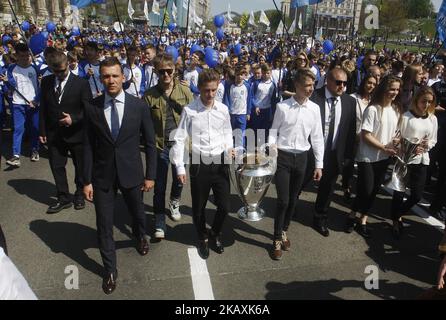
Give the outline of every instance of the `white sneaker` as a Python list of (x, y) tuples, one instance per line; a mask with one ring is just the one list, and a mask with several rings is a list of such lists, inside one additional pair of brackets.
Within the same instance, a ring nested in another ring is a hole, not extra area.
[(159, 228), (158, 227), (155, 231), (154, 236), (156, 239), (164, 239), (165, 237), (165, 233), (163, 229)]
[(173, 221), (177, 222), (181, 220), (181, 214), (179, 209), (180, 205), (179, 201), (170, 201), (169, 203), (170, 217)]

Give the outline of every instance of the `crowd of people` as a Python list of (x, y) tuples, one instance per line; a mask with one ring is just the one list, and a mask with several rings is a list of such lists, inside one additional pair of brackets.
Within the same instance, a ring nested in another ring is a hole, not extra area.
[[(180, 204), (183, 187), (190, 178), (193, 222), (197, 232), (197, 249), (202, 259), (208, 259), (210, 246), (219, 254), (223, 253), (222, 231), (225, 218), (229, 211), (230, 184), (228, 163), (238, 147), (247, 147), (247, 131), (255, 132), (254, 147), (267, 143), (270, 153), (277, 157), (275, 180), (277, 199), (270, 257), (279, 261), (284, 251), (292, 249), (287, 232), (301, 192), (313, 179), (318, 185), (314, 213), (314, 229), (326, 238), (330, 234), (328, 221), (332, 196), (339, 176), (345, 201), (350, 203), (351, 211), (345, 220), (345, 233), (356, 231), (365, 238), (373, 237), (366, 220), (402, 145), (407, 141), (416, 145), (408, 163), (405, 181), (410, 193), (395, 190), (388, 210), (392, 225), (392, 236), (399, 241), (404, 234), (403, 217), (421, 200), (425, 190), (433, 193), (429, 211), (436, 218), (445, 221), (446, 177), (446, 73), (444, 56), (382, 49), (374, 51), (347, 41), (338, 41), (334, 50), (327, 52), (319, 42), (309, 43), (305, 37), (280, 38), (269, 35), (227, 35), (219, 41), (209, 33), (186, 35), (180, 31), (166, 32), (158, 28), (144, 32), (130, 31), (124, 34), (108, 28), (84, 30), (79, 34), (61, 27), (48, 37), (43, 52), (36, 52), (26, 40), (41, 31), (34, 24), (25, 34), (12, 26), (5, 27), (1, 35), (0, 58), (0, 125), (5, 126), (5, 116), (10, 115), (13, 133), (11, 155), (5, 163), (19, 169), (24, 154), (30, 154), (31, 161), (39, 161), (39, 146), (47, 144), (50, 164), (57, 191), (57, 201), (48, 208), (47, 213), (54, 214), (71, 207), (82, 211), (86, 199), (95, 204), (99, 246), (105, 269), (102, 289), (108, 294), (115, 290), (117, 274), (115, 247), (112, 235), (114, 200), (119, 188), (134, 222), (132, 228), (140, 255), (146, 255), (148, 251), (142, 193), (154, 189), (153, 204), (155, 219), (154, 239), (166, 238), (166, 215), (176, 222), (181, 220)], [(211, 188), (214, 195), (217, 211), (210, 231), (206, 228), (205, 209)], [(72, 158), (75, 169), (75, 194), (70, 195), (66, 172), (67, 158)], [(209, 66), (208, 47), (218, 52), (218, 64)], [(438, 287), (443, 288), (446, 262), (444, 257), (438, 276)], [(29, 135), (31, 150), (22, 153), (22, 142), (26, 130)], [(165, 204), (169, 167), (173, 173), (167, 209)], [(188, 180), (185, 168), (190, 158), (199, 160), (190, 162)], [(141, 146), (145, 154), (145, 166), (142, 161)]]

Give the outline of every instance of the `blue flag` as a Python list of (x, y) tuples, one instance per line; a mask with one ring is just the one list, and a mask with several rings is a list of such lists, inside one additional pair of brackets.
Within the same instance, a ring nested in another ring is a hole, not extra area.
[(92, 4), (104, 4), (105, 2), (105, 0), (70, 0), (70, 4), (74, 6), (75, 6), (80, 9), (88, 6)]
[(337, 7), (338, 6), (343, 2), (346, 0), (336, 0), (335, 2)]
[(324, 0), (292, 0), (291, 7), (292, 8), (296, 8), (309, 5), (313, 5), (321, 2)]
[(438, 35), (440, 41), (444, 42), (446, 37), (446, 4), (445, 0), (443, 0), (440, 8), (438, 12), (436, 23), (436, 27)]

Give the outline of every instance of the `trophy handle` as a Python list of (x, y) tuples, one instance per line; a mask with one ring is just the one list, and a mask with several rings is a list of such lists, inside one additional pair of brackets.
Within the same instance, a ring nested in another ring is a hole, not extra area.
[[(260, 153), (267, 159), (268, 159), (268, 165), (273, 175), (276, 171), (277, 167), (277, 151), (274, 150), (272, 153), (272, 148), (270, 148), (273, 144), (269, 143), (262, 144), (259, 148)], [(269, 154), (267, 156), (267, 148), (269, 148)]]

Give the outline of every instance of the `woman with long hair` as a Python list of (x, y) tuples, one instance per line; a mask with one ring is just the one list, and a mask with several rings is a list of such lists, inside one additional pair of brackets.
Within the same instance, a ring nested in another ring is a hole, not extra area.
[(436, 116), (434, 115), (436, 104), (435, 94), (430, 87), (421, 87), (414, 97), (409, 110), (404, 113), (401, 120), (400, 128), (401, 136), (400, 140), (405, 139), (418, 145), (408, 163), (408, 169), (406, 177), (407, 185), (410, 189), (410, 196), (404, 201), (405, 192), (394, 191), (392, 201), (391, 213), (393, 222), (393, 236), (398, 239), (402, 232), (403, 225), (401, 216), (405, 214), (421, 199), (423, 190), (425, 185), (427, 170), (430, 161), (429, 154), (429, 150), (433, 148), (437, 141), (437, 133), (438, 125)]
[(423, 68), (421, 64), (413, 64), (407, 66), (404, 71), (402, 77), (403, 85), (401, 95), (401, 100), (404, 112), (408, 110), (410, 107), (412, 99), (415, 95), (421, 86), (423, 75)]
[(295, 87), (294, 82), (294, 78), (296, 71), (300, 69), (309, 68), (309, 60), (305, 52), (303, 51), (299, 51), (296, 56), (296, 57), (292, 62), (291, 68), (289, 68), (284, 78), (284, 90), (282, 93), (283, 98), (286, 99), (290, 98), (290, 97), (294, 96), (295, 92), (294, 93)]
[[(358, 89), (358, 92), (350, 95), (356, 100), (356, 127), (357, 139), (356, 143), (354, 147), (356, 153), (360, 139), (361, 129), (362, 120), (364, 112), (366, 108), (369, 104), (371, 100), (372, 94), (378, 84), (377, 78), (370, 74), (367, 74), (361, 83)], [(350, 186), (353, 175), (354, 169), (354, 161), (352, 160), (344, 164), (343, 172), (342, 177), (342, 187), (344, 192), (344, 196), (345, 200), (350, 200), (351, 194)]]
[(359, 148), (356, 157), (358, 168), (357, 195), (355, 199), (347, 222), (345, 232), (352, 233), (356, 223), (356, 213), (360, 212), (360, 218), (357, 227), (358, 233), (364, 237), (369, 238), (371, 234), (367, 226), (368, 213), (372, 206), (380, 187), (384, 180), (391, 156), (395, 155), (394, 138), (397, 132), (398, 124), (401, 114), (401, 108), (399, 98), (399, 94), (401, 86), (401, 80), (393, 76), (386, 76), (376, 88), (369, 105), (364, 112), (362, 121)]

